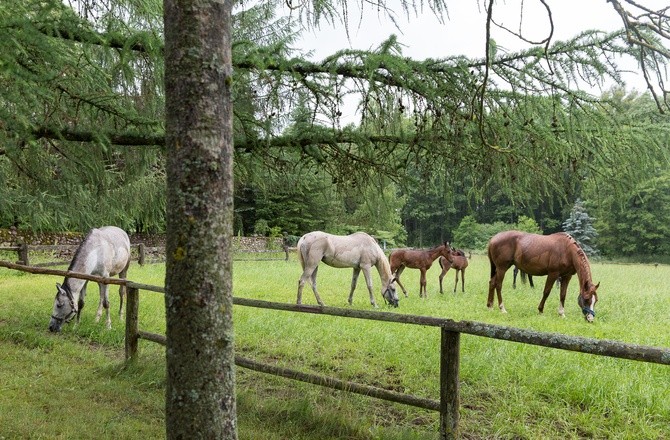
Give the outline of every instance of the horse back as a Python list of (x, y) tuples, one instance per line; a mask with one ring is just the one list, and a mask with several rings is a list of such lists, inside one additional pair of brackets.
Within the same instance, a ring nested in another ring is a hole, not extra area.
[(315, 266), (321, 261), (330, 266), (340, 268), (350, 267), (371, 266), (376, 265), (380, 258), (386, 258), (383, 252), (375, 239), (363, 232), (359, 232), (345, 236), (334, 235), (319, 231), (313, 231), (302, 236), (298, 243), (303, 269), (306, 265)]
[(544, 235), (535, 234), (518, 231), (506, 231), (495, 235), (490, 241), (488, 252), (492, 265), (506, 269), (513, 265), (530, 275), (542, 276), (552, 272), (558, 272), (564, 274), (575, 273), (569, 246), (571, 242), (568, 236), (563, 233)]
[(91, 229), (77, 250), (71, 263), (69, 270), (98, 275), (109, 276), (115, 275), (126, 269), (130, 261), (130, 241), (128, 235), (120, 228), (113, 226), (106, 226), (104, 227)]

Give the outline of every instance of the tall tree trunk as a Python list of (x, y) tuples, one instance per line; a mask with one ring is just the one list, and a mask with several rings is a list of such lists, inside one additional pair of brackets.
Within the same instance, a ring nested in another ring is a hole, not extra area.
[(166, 129), (168, 189), (167, 207), (166, 286), (167, 348), (166, 430), (168, 439), (237, 439), (233, 332), (232, 317), (232, 274), (231, 245), (233, 214), (233, 171), (231, 79), (231, 17), (232, 1), (200, 0), (164, 0), (167, 124)]

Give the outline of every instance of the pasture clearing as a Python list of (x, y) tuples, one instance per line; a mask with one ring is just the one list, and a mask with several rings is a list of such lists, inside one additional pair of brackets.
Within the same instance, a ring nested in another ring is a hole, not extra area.
[[(78, 330), (69, 325), (61, 335), (49, 335), (46, 329), (58, 278), (25, 274), (0, 268), (0, 367), (3, 379), (0, 395), (0, 437), (77, 437), (151, 438), (163, 436), (164, 351), (160, 346), (141, 340), (139, 362), (125, 369), (123, 365), (123, 327), (113, 318), (111, 332), (92, 322), (97, 299), (90, 295)], [(670, 375), (667, 366), (600, 357), (463, 335), (461, 341), (461, 431), (465, 438), (667, 438), (670, 424)], [(595, 324), (586, 324), (576, 303), (577, 285), (571, 283), (566, 303), (566, 319), (557, 317), (558, 291), (554, 288), (542, 316), (537, 313), (544, 277), (537, 277), (535, 290), (523, 285), (512, 291), (510, 269), (503, 286), (508, 315), (485, 309), (488, 284), (488, 260), (483, 256), (474, 256), (466, 272), (465, 293), (439, 295), (439, 263), (428, 271), (428, 299), (418, 298), (419, 270), (406, 270), (403, 274), (411, 297), (401, 297), (399, 308), (386, 311), (478, 321), (517, 327), (670, 348), (670, 287), (668, 266), (619, 265), (592, 262), (593, 281), (602, 283)], [(308, 372), (319, 373), (432, 398), (439, 398), (439, 333), (438, 329), (236, 307), (235, 318), (237, 351), (243, 356)], [(387, 439), (436, 438), (439, 414), (272, 377), (238, 368), (238, 407), (241, 438), (266, 439), (382, 438)], [(293, 255), (291, 261), (241, 261), (234, 264), (235, 296), (294, 303), (301, 269)], [(352, 271), (323, 267), (319, 271), (320, 294), (327, 305), (346, 306)], [(149, 331), (164, 333), (163, 299), (161, 295), (143, 291), (140, 296), (140, 328)], [(132, 263), (128, 278), (141, 283), (163, 285), (164, 265), (138, 266)], [(352, 307), (370, 310), (367, 290), (360, 279)], [(65, 414), (86, 414), (87, 423), (63, 423)], [(376, 299), (381, 303), (379, 276), (373, 275)], [(316, 304), (312, 292), (304, 291), (303, 303)], [(117, 287), (111, 287), (112, 309), (118, 304)], [(447, 272), (446, 281), (453, 280), (453, 271)]]

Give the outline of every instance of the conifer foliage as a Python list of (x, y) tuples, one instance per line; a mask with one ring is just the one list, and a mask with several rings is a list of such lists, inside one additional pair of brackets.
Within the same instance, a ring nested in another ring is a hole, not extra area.
[(598, 234), (593, 225), (595, 220), (589, 216), (584, 205), (583, 201), (578, 199), (575, 203), (568, 218), (563, 222), (563, 230), (569, 234), (577, 241), (588, 256), (597, 256), (599, 252), (595, 244)]
[[(343, 188), (369, 184), (380, 174), (406, 184), (408, 163), (425, 175), (455, 168), (472, 176), (472, 197), (481, 196), (481, 188), (498, 187), (512, 199), (569, 194), (574, 178), (596, 178), (613, 160), (632, 164), (620, 167), (616, 178), (626, 181), (642, 161), (667, 153), (649, 131), (639, 129), (633, 138), (621, 140), (614, 127), (628, 123), (608, 111), (599, 98), (580, 90), (580, 82), (598, 86), (606, 78), (621, 81), (618, 61), (624, 56), (638, 61), (658, 111), (669, 111), (663, 77), (668, 57), (669, 26), (667, 9), (653, 10), (641, 2), (615, 0), (602, 4), (603, 9), (613, 7), (622, 19), (622, 31), (610, 33), (587, 29), (566, 42), (553, 40), (553, 20), (544, 40), (535, 43), (518, 34), (529, 46), (515, 53), (506, 50), (491, 39), (490, 30), (503, 27), (496, 21), (498, 2), (486, 1), (481, 25), (489, 40), (481, 58), (452, 57), (417, 61), (404, 56), (402, 37), (391, 36), (378, 47), (367, 50), (342, 49), (319, 61), (293, 48), (300, 30), (327, 22), (348, 23), (350, 2), (317, 0), (303, 2), (237, 1), (233, 12), (234, 128), (236, 168), (261, 166), (274, 173), (325, 171)], [(9, 208), (0, 215), (3, 224), (18, 222), (41, 228), (83, 229), (104, 219), (131, 228), (161, 228), (164, 223), (165, 154), (162, 1), (156, 0), (4, 0), (0, 6), (0, 173), (3, 199)], [(410, 14), (425, 6), (446, 21), (449, 0), (419, 1), (359, 3), (364, 10), (392, 20), (399, 11)], [(344, 100), (353, 96), (358, 102), (359, 123), (345, 126), (340, 119)], [(629, 150), (646, 152), (631, 157)], [(551, 8), (543, 0), (549, 20)]]

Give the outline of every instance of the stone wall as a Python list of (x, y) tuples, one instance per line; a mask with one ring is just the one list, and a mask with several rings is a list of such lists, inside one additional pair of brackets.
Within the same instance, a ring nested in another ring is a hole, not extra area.
[[(80, 244), (86, 234), (83, 233), (69, 232), (60, 232), (58, 233), (46, 232), (35, 233), (31, 231), (16, 230), (14, 227), (9, 229), (0, 229), (0, 247), (16, 246), (24, 243), (30, 245), (76, 245)], [(233, 236), (233, 251), (250, 252), (260, 252), (270, 250), (282, 250), (282, 237), (247, 237)], [(150, 248), (165, 248), (165, 234), (128, 234), (132, 245), (143, 243)], [(67, 257), (68, 250), (63, 252), (67, 253), (62, 257)]]

